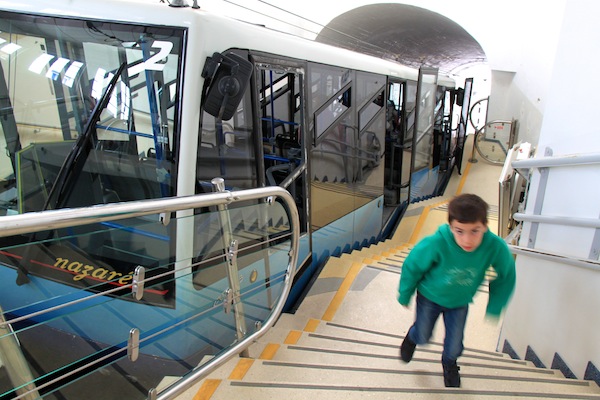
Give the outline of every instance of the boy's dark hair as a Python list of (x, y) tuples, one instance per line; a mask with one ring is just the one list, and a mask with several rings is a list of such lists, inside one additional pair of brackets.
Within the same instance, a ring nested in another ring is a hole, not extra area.
[(461, 223), (475, 223), (480, 222), (487, 226), (488, 221), (487, 217), (488, 205), (485, 201), (475, 194), (462, 194), (453, 198), (448, 205), (448, 222), (450, 223), (455, 220)]

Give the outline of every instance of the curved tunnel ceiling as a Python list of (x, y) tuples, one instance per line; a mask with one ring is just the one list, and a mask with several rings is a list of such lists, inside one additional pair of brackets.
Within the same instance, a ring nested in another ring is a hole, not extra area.
[(332, 20), (319, 34), (315, 40), (321, 42), (396, 61), (409, 66), (417, 68), (422, 66), (439, 68), (440, 74), (447, 74), (469, 64), (486, 62), (487, 58), (482, 48), (476, 40), (458, 24), (440, 14), (415, 6), (400, 4), (387, 3), (362, 6), (340, 15)]

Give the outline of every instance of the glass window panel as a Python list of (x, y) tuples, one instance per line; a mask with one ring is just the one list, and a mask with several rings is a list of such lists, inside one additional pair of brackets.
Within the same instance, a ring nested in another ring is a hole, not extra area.
[[(15, 45), (15, 51), (0, 60), (0, 91), (9, 94), (1, 99), (4, 118), (2, 122), (1, 140), (7, 144), (8, 163), (2, 163), (0, 180), (8, 183), (0, 186), (0, 202), (6, 210), (22, 212), (167, 196), (175, 194), (172, 179), (175, 173), (174, 156), (177, 144), (175, 119), (179, 84), (179, 67), (184, 30), (165, 27), (144, 27), (126, 24), (93, 22), (59, 18), (18, 16), (1, 12), (0, 25), (0, 39)], [(126, 65), (98, 120), (85, 131), (95, 106), (101, 101), (109, 83), (122, 63)], [(56, 180), (62, 180), (66, 174), (71, 175), (66, 182), (57, 184), (55, 190), (61, 193), (50, 199), (50, 192)], [(67, 163), (64, 172), (59, 172), (67, 156), (77, 161)], [(77, 140), (85, 134), (86, 140)]]
[(368, 103), (360, 110), (359, 115), (359, 129), (362, 131), (379, 111), (383, 109), (384, 105), (384, 92), (382, 91), (374, 100)]
[(315, 140), (319, 140), (324, 133), (351, 107), (351, 88), (349, 88), (336, 97), (325, 107), (315, 113)]
[(309, 114), (313, 114), (318, 109), (326, 103), (330, 101), (332, 96), (339, 92), (351, 79), (351, 71), (349, 70), (340, 68), (315, 64), (309, 64), (310, 77), (311, 81), (310, 83), (311, 101), (309, 105)]
[(437, 74), (423, 74), (423, 79), (421, 85), (419, 103), (419, 110), (417, 130), (416, 135), (416, 147), (414, 153), (414, 171), (430, 167), (432, 160), (433, 137), (434, 117), (434, 109), (436, 104), (437, 78)]

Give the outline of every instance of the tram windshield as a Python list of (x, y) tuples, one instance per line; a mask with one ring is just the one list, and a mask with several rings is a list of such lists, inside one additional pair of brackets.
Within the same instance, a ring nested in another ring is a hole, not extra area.
[(174, 195), (175, 157), (179, 125), (177, 120), (180, 89), (180, 68), (184, 29), (168, 27), (153, 27), (107, 22), (36, 16), (0, 12), (0, 146), (4, 151), (0, 152), (0, 215), (169, 196)]

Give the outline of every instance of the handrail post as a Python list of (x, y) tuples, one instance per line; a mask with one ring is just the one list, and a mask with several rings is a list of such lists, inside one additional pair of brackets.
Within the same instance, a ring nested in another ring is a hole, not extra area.
[[(232, 292), (232, 301), (236, 331), (236, 337), (239, 341), (246, 335), (247, 331), (243, 306), (241, 302), (241, 295), (239, 273), (237, 264), (238, 242), (234, 239), (230, 216), (227, 205), (220, 203), (217, 207), (221, 227), (223, 235), (222, 235), (224, 247), (226, 253), (227, 275), (230, 288)], [(218, 177), (211, 180), (215, 192), (225, 192), (225, 184), (223, 178)], [(239, 354), (243, 357), (248, 357), (248, 350), (246, 349)]]
[[(3, 363), (9, 378), (14, 387), (20, 387), (15, 392), (24, 400), (34, 400), (39, 398), (39, 394), (34, 383), (34, 379), (27, 362), (21, 351), (20, 346), (14, 333), (9, 325), (0, 326), (0, 352)], [(5, 322), (3, 309), (0, 306), (0, 321)]]

